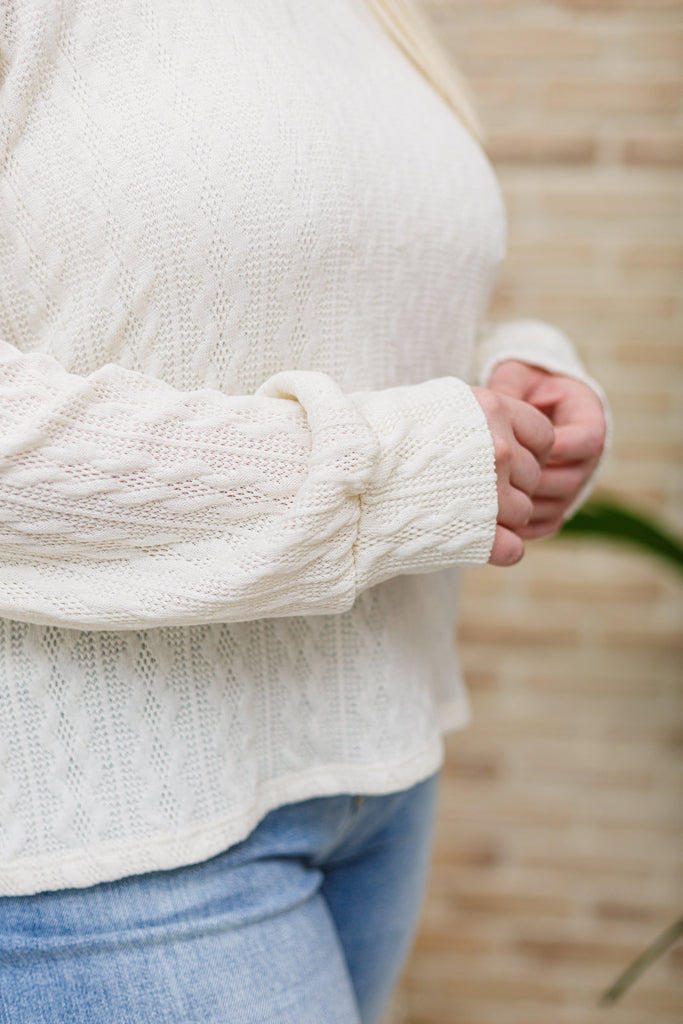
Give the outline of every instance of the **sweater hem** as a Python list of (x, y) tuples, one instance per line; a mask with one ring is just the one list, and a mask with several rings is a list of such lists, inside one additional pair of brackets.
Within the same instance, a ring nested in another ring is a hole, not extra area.
[[(289, 803), (352, 792), (361, 795), (385, 795), (417, 784), (439, 770), (443, 757), (443, 747), (440, 736), (435, 736), (430, 746), (406, 761), (373, 765), (330, 765), (315, 768), (264, 784), (249, 809), (238, 816), (137, 843), (126, 844), (79, 852), (71, 850), (57, 858), (39, 857), (29, 858), (0, 868), (0, 896), (28, 895), (70, 888), (84, 888), (136, 875), (177, 868), (201, 862), (224, 852), (247, 837), (270, 811)], [(444, 729), (458, 728), (467, 724), (468, 712), (465, 703), (455, 700), (447, 704), (440, 715)]]

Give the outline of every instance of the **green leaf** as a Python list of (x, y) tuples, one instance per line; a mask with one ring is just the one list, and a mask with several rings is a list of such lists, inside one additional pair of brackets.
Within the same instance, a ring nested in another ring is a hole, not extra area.
[(652, 518), (621, 503), (608, 499), (596, 499), (589, 502), (566, 523), (560, 532), (559, 537), (578, 536), (599, 536), (639, 547), (666, 560), (670, 566), (683, 572), (683, 546), (676, 537), (664, 528)]

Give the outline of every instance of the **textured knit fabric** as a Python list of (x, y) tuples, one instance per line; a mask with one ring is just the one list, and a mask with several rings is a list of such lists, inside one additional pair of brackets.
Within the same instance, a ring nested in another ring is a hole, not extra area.
[[(360, 0), (221, 0), (62, 0), (5, 0), (0, 15), (0, 668), (0, 892), (15, 893), (80, 885), (204, 859), (244, 837), (268, 810), (286, 801), (353, 790), (380, 793), (406, 787), (437, 768), (442, 730), (468, 717), (452, 642), (459, 566), (485, 563), (494, 536), (496, 500), (492, 444), (482, 411), (468, 386), (481, 316), (505, 245), (500, 193), (481, 149), (388, 38)], [(481, 346), (486, 370), (504, 353), (583, 375), (564, 336), (539, 324), (503, 327)]]

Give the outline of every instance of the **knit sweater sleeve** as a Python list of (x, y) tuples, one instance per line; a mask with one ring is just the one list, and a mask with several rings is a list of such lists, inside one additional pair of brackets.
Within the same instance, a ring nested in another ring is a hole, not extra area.
[(272, 377), (253, 396), (230, 396), (216, 390), (178, 391), (158, 380), (111, 364), (85, 377), (69, 374), (50, 355), (25, 353), (0, 342), (0, 615), (22, 621), (84, 629), (125, 629), (341, 611), (350, 607), (360, 591), (391, 576), (486, 562), (492, 544), (496, 515), (495, 471), (491, 440), (483, 414), (469, 387), (457, 378), (442, 378), (399, 388), (346, 395), (324, 374), (295, 370)]

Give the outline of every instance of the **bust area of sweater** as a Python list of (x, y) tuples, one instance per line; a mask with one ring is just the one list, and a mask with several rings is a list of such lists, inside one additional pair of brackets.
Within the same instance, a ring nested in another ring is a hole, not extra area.
[[(153, 375), (180, 389), (212, 386), (233, 394), (249, 394), (280, 369), (317, 369), (329, 374), (343, 389), (380, 388), (446, 375), (466, 375), (474, 332), (503, 251), (503, 210), (495, 180), (479, 147), (393, 44), (361, 0), (337, 0), (324, 6), (308, 0), (267, 0), (257, 5), (182, 2), (111, 5), (95, 0), (66, 5), (58, 19), (45, 13), (52, 5), (31, 0), (15, 9), (23, 30), (0, 97), (16, 118), (9, 148), (9, 187), (0, 206), (4, 238), (10, 245), (0, 316), (3, 336), (18, 348), (49, 351), (70, 371), (83, 375), (110, 361)], [(16, 197), (21, 196), (23, 217), (17, 218)]]

